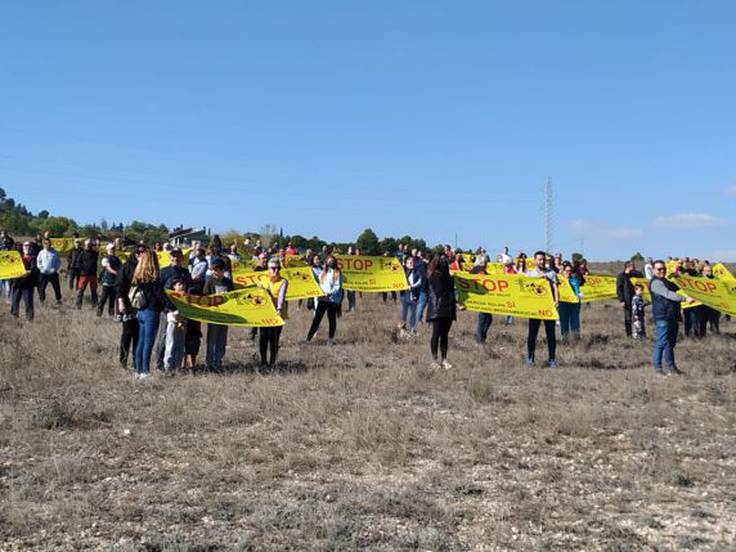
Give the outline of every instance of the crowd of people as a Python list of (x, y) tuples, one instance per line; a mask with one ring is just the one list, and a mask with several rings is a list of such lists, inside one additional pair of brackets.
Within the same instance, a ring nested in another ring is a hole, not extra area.
[[(119, 362), (125, 368), (131, 360), (137, 379), (150, 378), (152, 358), (156, 368), (167, 374), (196, 367), (202, 339), (206, 342), (205, 367), (212, 371), (221, 371), (227, 347), (228, 326), (207, 322), (205, 336), (200, 322), (182, 317), (164, 290), (203, 296), (233, 291), (233, 266), (244, 260), (252, 260), (255, 271), (265, 271), (268, 277), (259, 286), (267, 293), (281, 318), (288, 320), (288, 280), (280, 276), (283, 258), (301, 254), (293, 245), (263, 247), (260, 242), (225, 245), (216, 234), (206, 247), (194, 241), (187, 254), (171, 244), (135, 244), (129, 253), (119, 239), (103, 245), (99, 239), (76, 239), (66, 258), (66, 269), (48, 234), (18, 245), (4, 230), (0, 234), (0, 250), (19, 249), (27, 273), (18, 279), (0, 281), (0, 292), (11, 300), (11, 315), (19, 317), (23, 302), (27, 320), (34, 318), (34, 294), (44, 304), (49, 283), (57, 304), (62, 304), (61, 275), (65, 274), (77, 308), (82, 309), (88, 289), (90, 302), (99, 317), (106, 314), (121, 323)], [(395, 254), (406, 273), (407, 289), (390, 295), (392, 301), (400, 300), (399, 336), (409, 339), (416, 337), (420, 323), (431, 325), (430, 349), (433, 369), (453, 367), (448, 359), (450, 331), (459, 309), (452, 273), (461, 271), (487, 275), (491, 258), (483, 248), (471, 254), (446, 246), (442, 253), (431, 255), (402, 243)], [(666, 275), (668, 262), (647, 259), (643, 275), (630, 260), (616, 279), (616, 295), (624, 313), (624, 332), (636, 340), (646, 338), (646, 313), (645, 284), (636, 278), (647, 279), (656, 334), (653, 359), (656, 374), (679, 374), (674, 355), (680, 321), (684, 319), (685, 336), (701, 339), (709, 328), (718, 334), (721, 313), (703, 304), (681, 311), (681, 303), (692, 303)], [(557, 368), (557, 324), (563, 342), (580, 338), (582, 306), (589, 269), (586, 259), (564, 260), (562, 255), (538, 251), (529, 260), (523, 252), (512, 257), (507, 247), (494, 258), (505, 274), (521, 274), (546, 280), (558, 312), (558, 320), (528, 319), (526, 364), (535, 365), (539, 330), (544, 326), (547, 349), (547, 367)], [(342, 272), (333, 251), (325, 245), (321, 252), (308, 250), (301, 255), (305, 265), (311, 268), (322, 295), (296, 304), (314, 312), (305, 342), (312, 341), (326, 314), (328, 322), (326, 345), (333, 345), (345, 298), (347, 313), (357, 310), (356, 292), (344, 289)], [(282, 326), (252, 329), (252, 340), (259, 334), (260, 365), (263, 369), (277, 364)], [(675, 273), (714, 278), (712, 266), (695, 258), (673, 262)], [(475, 338), (480, 345), (486, 342), (494, 315), (481, 312), (477, 314)], [(560, 301), (561, 280), (568, 282), (575, 300)], [(360, 249), (348, 248), (346, 255), (361, 255)], [(159, 258), (169, 259), (168, 266), (159, 266)], [(504, 323), (514, 324), (514, 317), (507, 316)], [(384, 303), (389, 300), (389, 292), (382, 294)]]

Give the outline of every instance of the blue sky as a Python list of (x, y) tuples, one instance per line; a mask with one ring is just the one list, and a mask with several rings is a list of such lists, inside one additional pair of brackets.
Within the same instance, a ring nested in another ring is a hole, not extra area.
[(84, 222), (134, 220), (256, 231), (268, 223), (284, 226), (285, 232), (348, 241), (369, 225), (380, 235), (420, 235), (431, 243), (459, 241), (461, 245), (531, 250), (543, 246), (542, 188), (549, 175), (555, 190), (554, 246), (567, 253), (582, 248), (591, 259), (623, 258), (638, 250), (654, 256), (690, 254), (736, 260), (733, 213), (736, 202), (736, 39), (734, 2), (429, 2), (425, 1), (357, 2), (158, 2), (5, 2), (0, 10), (0, 186), (32, 210), (46, 209)]

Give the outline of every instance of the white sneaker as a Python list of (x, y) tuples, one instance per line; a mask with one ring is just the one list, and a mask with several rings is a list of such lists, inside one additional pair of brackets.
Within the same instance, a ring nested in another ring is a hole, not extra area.
[(328, 338), (327, 341), (327, 346), (334, 346), (335, 344), (335, 343), (334, 339), (330, 338)]
[(440, 363), (435, 360), (435, 361), (432, 362), (430, 366), (432, 370), (439, 370), (441, 367)]
[(442, 367), (446, 370), (448, 370), (452, 368), (452, 364), (450, 363), (445, 359), (446, 360), (442, 360)]
[(137, 374), (137, 379), (142, 380), (146, 380), (151, 378), (152, 377), (150, 373), (141, 373)]

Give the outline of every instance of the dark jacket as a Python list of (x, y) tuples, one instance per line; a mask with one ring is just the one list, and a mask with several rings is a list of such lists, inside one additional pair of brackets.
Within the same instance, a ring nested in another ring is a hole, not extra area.
[(68, 265), (68, 269), (72, 269), (79, 270), (81, 267), (81, 260), (84, 249), (75, 247), (70, 251), (67, 259)]
[[(115, 286), (117, 279), (117, 275), (110, 272), (104, 267), (103, 267), (100, 273), (100, 281), (103, 286)], [(117, 256), (113, 255), (109, 255), (104, 258), (106, 258), (111, 269), (119, 272), (121, 268), (121, 261)]]
[(164, 288), (160, 280), (155, 280), (157, 281), (141, 284), (138, 286), (142, 291), (146, 299), (146, 309), (152, 309), (156, 312), (161, 312), (168, 306), (168, 300), (164, 292)]
[(99, 255), (97, 251), (86, 249), (84, 249), (80, 256), (79, 264), (80, 274), (87, 277), (96, 275)]
[(171, 284), (174, 279), (181, 279), (185, 284), (185, 288), (188, 292), (193, 284), (190, 272), (188, 268), (175, 265), (170, 265), (160, 270), (160, 279), (165, 289), (171, 289)]
[(121, 298), (127, 311), (132, 311), (128, 295), (131, 287), (132, 279), (137, 265), (137, 261), (135, 255), (132, 255), (128, 261), (123, 265), (120, 271), (118, 271), (116, 284), (117, 288), (117, 296)]
[(21, 255), (25, 270), (31, 270), (29, 275), (19, 278), (11, 280), (13, 289), (27, 289), (36, 287), (38, 285), (39, 275), (39, 271), (37, 267), (35, 255), (28, 255), (28, 256), (21, 254)]
[(623, 272), (617, 276), (616, 285), (616, 291), (618, 300), (624, 303), (630, 307), (632, 299), (635, 294), (633, 285), (631, 282), (631, 278), (639, 278), (643, 277), (642, 274), (637, 271), (632, 271), (631, 273), (627, 274)]
[(442, 274), (436, 270), (428, 279), (429, 283), (428, 314), (427, 319), (430, 321), (442, 318), (456, 320), (456, 302), (453, 278), (448, 274)]
[(0, 239), (0, 250), (8, 250), (6, 251), (13, 250), (15, 247), (15, 242), (11, 236), (7, 235), (4, 238)]
[(681, 308), (681, 300), (673, 300), (676, 298), (669, 299), (662, 295), (652, 291), (652, 286), (656, 283), (662, 282), (668, 292), (675, 293), (680, 289), (675, 283), (663, 278), (657, 277), (653, 277), (649, 285), (652, 302), (652, 313), (655, 320), (665, 320), (669, 322), (678, 322), (680, 318)]

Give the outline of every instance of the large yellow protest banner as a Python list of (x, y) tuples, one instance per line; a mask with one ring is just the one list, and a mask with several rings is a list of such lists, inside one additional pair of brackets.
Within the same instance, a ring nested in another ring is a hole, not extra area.
[(528, 277), (524, 275), (511, 274), (507, 275), (479, 275), (456, 272), (453, 276), (458, 295), (459, 303), (469, 310), (494, 314), (550, 320), (556, 320), (558, 316), (549, 281), (543, 277)]
[(61, 254), (66, 253), (70, 251), (74, 248), (74, 244), (75, 238), (65, 237), (60, 238), (50, 238), (53, 250), (54, 249)]
[(718, 279), (732, 281), (736, 281), (736, 278), (728, 269), (723, 263), (717, 263), (712, 267), (713, 275), (717, 277)]
[[(312, 269), (308, 267), (295, 267), (293, 268), (286, 268), (281, 270), (281, 276), (288, 281), (288, 285), (286, 295), (286, 300), (297, 300), (318, 297), (324, 294), (316, 281)], [(264, 271), (255, 272), (253, 271), (238, 270), (232, 272), (233, 282), (237, 287), (246, 288), (257, 286), (259, 282), (265, 285), (268, 281), (268, 273)]]
[(617, 297), (616, 290), (616, 277), (607, 275), (597, 275), (589, 274), (584, 277), (584, 282), (581, 288), (581, 292), (582, 296), (581, 301), (585, 303), (594, 301), (612, 299)]
[(681, 289), (685, 294), (712, 308), (729, 315), (736, 316), (736, 282), (734, 281), (712, 279), (700, 277), (682, 276), (677, 276), (672, 279)]
[[(643, 288), (643, 297), (648, 303), (652, 303), (651, 293), (649, 289), (649, 280), (643, 277), (636, 277), (631, 279), (632, 285), (640, 284)], [(702, 303), (698, 301), (691, 303), (681, 303), (682, 308), (686, 309), (702, 305)], [(685, 292), (679, 291), (678, 292), (679, 295), (686, 296)], [(668, 279), (674, 280), (674, 278), (670, 278)]]
[[(171, 265), (171, 251), (165, 250), (160, 251), (155, 251), (157, 256), (160, 269)], [(183, 254), (184, 259), (188, 260), (189, 254), (191, 250), (190, 248), (181, 248), (182, 256)]]
[(167, 294), (181, 315), (186, 318), (203, 322), (231, 326), (254, 327), (263, 327), (282, 326), (284, 322), (277, 312), (270, 297), (265, 290), (257, 288), (248, 288), (230, 292), (205, 296), (199, 296), (167, 290)]
[(409, 289), (404, 270), (399, 261), (394, 257), (366, 256), (337, 255), (335, 257), (342, 272), (344, 288), (351, 291), (374, 292), (398, 291)]
[(0, 280), (5, 279), (13, 279), (25, 276), (26, 272), (20, 252), (13, 250), (7, 251), (0, 251)]

